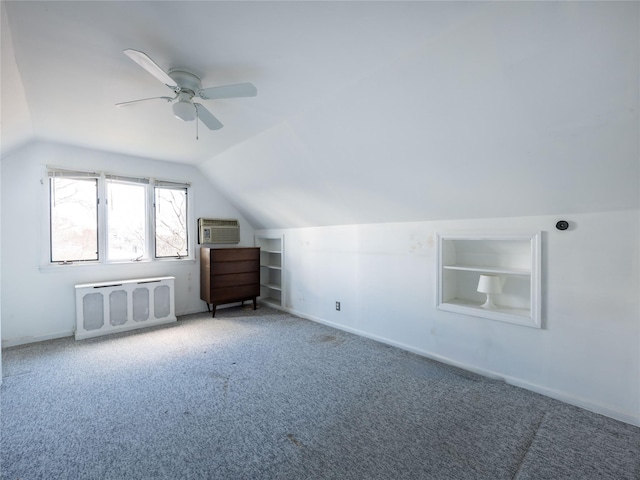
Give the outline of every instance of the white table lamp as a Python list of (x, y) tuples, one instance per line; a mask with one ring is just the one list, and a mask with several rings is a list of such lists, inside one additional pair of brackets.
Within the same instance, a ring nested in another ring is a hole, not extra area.
[(485, 293), (487, 296), (486, 302), (482, 306), (482, 308), (491, 309), (497, 308), (492, 299), (492, 294), (498, 294), (502, 292), (500, 278), (495, 275), (480, 275), (477, 291), (481, 293)]

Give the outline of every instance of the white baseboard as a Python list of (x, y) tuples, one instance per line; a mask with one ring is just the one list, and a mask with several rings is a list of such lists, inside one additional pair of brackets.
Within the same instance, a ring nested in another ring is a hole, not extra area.
[(203, 313), (207, 312), (206, 308), (202, 308), (198, 309), (191, 309), (184, 311), (176, 312), (176, 316), (178, 319), (182, 316)]
[(74, 330), (68, 330), (70, 331), (65, 331), (53, 333), (45, 335), (37, 336), (31, 336), (14, 338), (12, 339), (2, 340), (2, 348), (6, 348), (45, 341), (50, 340), (67, 337), (74, 337)]
[(344, 331), (364, 337), (414, 353), (421, 356), (493, 379), (505, 381), (507, 383), (584, 409), (599, 414), (636, 426), (640, 426), (640, 417), (631, 413), (619, 411), (583, 398), (576, 397), (568, 393), (555, 390), (512, 376), (507, 376), (494, 371), (481, 368), (417, 348), (357, 329), (345, 326), (297, 311), (282, 307), (281, 310), (286, 311), (294, 315)]
[(506, 383), (535, 392), (578, 407), (636, 426), (640, 427), (640, 417), (634, 415), (626, 412), (621, 412), (585, 399), (579, 398), (563, 392), (547, 388), (518, 378), (506, 376), (502, 377)]

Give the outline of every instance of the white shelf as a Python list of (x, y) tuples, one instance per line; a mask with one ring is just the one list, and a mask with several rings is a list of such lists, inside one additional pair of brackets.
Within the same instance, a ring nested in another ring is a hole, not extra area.
[(282, 268), (281, 266), (275, 265), (264, 264), (259, 266), (266, 268), (278, 270), (281, 270)]
[(531, 271), (526, 269), (512, 268), (489, 266), (456, 265), (445, 265), (442, 269), (448, 270), (452, 270), (469, 271), (485, 273), (501, 274), (510, 275), (521, 275), (526, 276), (531, 275)]
[(498, 305), (493, 309), (484, 309), (481, 302), (476, 302), (460, 299), (453, 299), (441, 304), (442, 309), (447, 309), (450, 311), (461, 311), (463, 308), (465, 313), (469, 310), (476, 310), (476, 314), (483, 317), (490, 316), (494, 314), (513, 315), (525, 318), (530, 318), (530, 310), (527, 309), (515, 308)]
[[(466, 234), (438, 234), (437, 278), (436, 291), (436, 309), (536, 328), (541, 328), (541, 232), (533, 234), (482, 235)], [(497, 307), (493, 309), (487, 309), (482, 307), (487, 295), (477, 291), (480, 276), (486, 274), (499, 276), (502, 289), (501, 293), (493, 294), (492, 298)]]
[(260, 285), (264, 287), (268, 288), (272, 290), (276, 290), (281, 291), (282, 289), (281, 285), (272, 283), (261, 283)]
[(266, 297), (260, 297), (259, 299), (262, 303), (276, 307), (281, 307), (281, 301), (272, 298)]
[(446, 303), (441, 304), (438, 308), (445, 311), (498, 321), (529, 327), (536, 327), (534, 320), (531, 316), (531, 311), (528, 309), (517, 309), (500, 306), (490, 310), (482, 308), (480, 304), (458, 299), (454, 299)]

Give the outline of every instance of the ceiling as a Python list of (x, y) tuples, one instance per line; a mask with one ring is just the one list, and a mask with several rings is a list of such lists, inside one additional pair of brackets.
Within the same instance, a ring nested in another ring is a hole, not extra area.
[[(101, 1), (63, 2), (2, 1), (2, 11), (2, 156), (35, 139), (142, 157), (196, 165), (256, 228), (268, 228), (469, 218), (505, 217), (639, 208), (640, 10), (639, 2), (324, 2)], [(144, 51), (165, 70), (182, 66), (200, 75), (204, 87), (251, 81), (258, 89), (258, 97), (202, 101), (225, 126), (216, 132), (200, 127), (197, 141), (195, 123), (176, 120), (165, 102), (141, 104), (135, 108), (116, 109), (117, 102), (171, 94), (164, 85), (122, 53), (128, 48)]]
[[(159, 159), (197, 164), (287, 119), (359, 77), (405, 53), (428, 37), (474, 9), (453, 5), (435, 12), (432, 18), (419, 20), (406, 15), (406, 7), (354, 2), (214, 2), (208, 1), (108, 2), (4, 1), (2, 43), (3, 78), (2, 87), (3, 154), (30, 138), (35, 138)], [(113, 106), (119, 102), (171, 94), (170, 90), (122, 53), (128, 47), (146, 52), (164, 71), (181, 66), (200, 76), (204, 87), (251, 81), (258, 89), (258, 97), (202, 101), (225, 126), (220, 131), (208, 131), (201, 123), (196, 141), (196, 122), (183, 122), (173, 117), (169, 104), (158, 100), (122, 110)]]

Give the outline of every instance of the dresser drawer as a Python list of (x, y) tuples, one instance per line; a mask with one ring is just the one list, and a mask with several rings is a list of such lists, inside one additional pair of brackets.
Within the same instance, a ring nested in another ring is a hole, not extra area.
[(226, 287), (213, 289), (211, 293), (212, 295), (211, 302), (215, 304), (229, 303), (232, 302), (259, 296), (260, 293), (258, 285), (245, 285), (241, 286)]
[(211, 278), (211, 285), (215, 288), (229, 287), (247, 285), (254, 285), (259, 283), (259, 273), (255, 271), (247, 273), (237, 273), (218, 275), (213, 275)]
[(259, 248), (234, 248), (230, 249), (210, 249), (211, 261), (212, 263), (234, 262), (250, 260), (259, 260), (260, 257)]
[(225, 262), (213, 263), (210, 270), (212, 279), (219, 275), (239, 273), (245, 273), (259, 271), (259, 260), (243, 260), (245, 261), (229, 262)]

